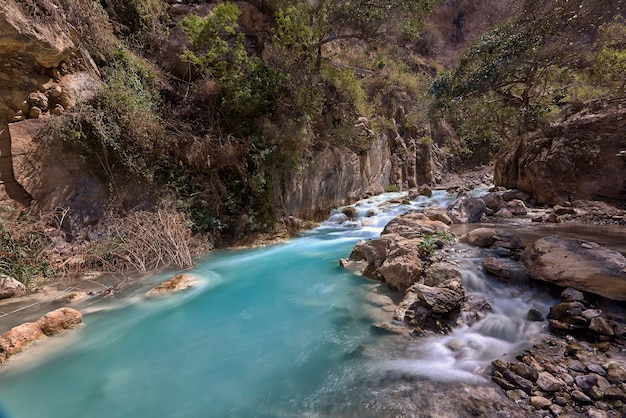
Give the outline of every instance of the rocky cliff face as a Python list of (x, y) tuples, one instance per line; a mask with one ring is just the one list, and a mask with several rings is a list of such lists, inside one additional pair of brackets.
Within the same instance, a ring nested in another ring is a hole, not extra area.
[(390, 148), (386, 136), (374, 141), (366, 153), (359, 155), (346, 148), (330, 148), (314, 155), (309, 164), (301, 172), (293, 171), (282, 176), (274, 176), (273, 201), (279, 212), (308, 219), (325, 219), (329, 209), (344, 204), (368, 194), (378, 194), (383, 192), (388, 183), (391, 169), (390, 156)]
[(605, 198), (622, 200), (626, 198), (626, 136), (626, 98), (595, 102), (573, 107), (570, 112), (559, 122), (546, 129), (531, 136), (518, 138), (510, 143), (495, 156), (494, 184), (510, 188), (516, 188), (534, 195), (539, 204), (561, 204), (573, 199)]
[(37, 129), (41, 124), (34, 124), (32, 120), (46, 119), (54, 114), (59, 114), (83, 100), (93, 97), (100, 84), (98, 70), (87, 52), (80, 47), (70, 26), (61, 19), (53, 18), (45, 11), (58, 10), (59, 6), (47, 0), (36, 5), (12, 0), (3, 1), (0, 11), (0, 60), (3, 64), (0, 68), (0, 94), (5, 100), (0, 101), (0, 178), (6, 194), (15, 201), (27, 206), (34, 200), (44, 204), (44, 208), (55, 207), (72, 189), (76, 164), (67, 170), (69, 159), (62, 165), (51, 164), (47, 158), (51, 152), (41, 152), (41, 144), (36, 144)]

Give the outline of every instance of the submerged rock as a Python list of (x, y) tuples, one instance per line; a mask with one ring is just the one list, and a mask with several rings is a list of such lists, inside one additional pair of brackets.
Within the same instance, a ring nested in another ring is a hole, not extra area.
[(169, 294), (189, 289), (195, 287), (199, 283), (197, 279), (193, 276), (188, 274), (177, 274), (177, 275), (166, 281), (160, 284), (148, 292), (147, 293), (148, 296), (157, 296)]

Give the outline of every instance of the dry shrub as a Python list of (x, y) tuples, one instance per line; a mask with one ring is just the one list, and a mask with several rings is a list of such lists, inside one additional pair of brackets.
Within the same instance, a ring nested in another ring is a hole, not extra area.
[(144, 274), (166, 267), (175, 266), (182, 269), (191, 268), (194, 264), (194, 256), (197, 248), (188, 225), (188, 221), (184, 215), (169, 209), (161, 209), (155, 212), (139, 211), (130, 214), (117, 222), (112, 228), (112, 233), (108, 241), (105, 245), (105, 251), (99, 255), (104, 263), (104, 267), (108, 270), (122, 273), (132, 271)]

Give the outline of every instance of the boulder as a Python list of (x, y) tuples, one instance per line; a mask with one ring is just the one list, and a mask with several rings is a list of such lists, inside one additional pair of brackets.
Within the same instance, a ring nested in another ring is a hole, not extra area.
[(522, 216), (527, 214), (527, 208), (525, 204), (522, 200), (518, 199), (514, 199), (506, 203), (506, 208), (512, 215), (517, 216)]
[(465, 297), (463, 286), (461, 281), (457, 279), (452, 279), (436, 287), (427, 286), (422, 284), (416, 284), (412, 286), (412, 290), (416, 293), (418, 302), (422, 306), (426, 308), (432, 313), (440, 315), (444, 315), (453, 312), (459, 311)]
[(419, 253), (411, 251), (406, 253), (400, 252), (391, 253), (379, 268), (379, 272), (392, 289), (405, 290), (419, 279), (423, 270), (422, 262)]
[(496, 192), (490, 192), (485, 194), (480, 197), (484, 202), (487, 208), (491, 209), (495, 212), (498, 212), (504, 205), (504, 200), (500, 194)]
[(5, 362), (12, 356), (18, 353), (28, 346), (44, 336), (44, 334), (37, 323), (29, 322), (31, 323), (23, 323), (0, 335), (0, 364)]
[(581, 291), (590, 292), (614, 300), (622, 301), (626, 300), (626, 257), (619, 253), (602, 247), (596, 243), (580, 240), (567, 239), (554, 236), (548, 236), (538, 240), (524, 251), (523, 262), (530, 277), (534, 279), (549, 282), (560, 286), (573, 288)]
[(461, 236), (459, 239), (460, 242), (479, 247), (483, 248), (487, 248), (491, 247), (497, 238), (497, 231), (492, 228), (477, 228)]
[(63, 307), (48, 313), (38, 320), (36, 323), (45, 335), (50, 336), (58, 333), (64, 330), (74, 328), (82, 323), (82, 314), (77, 310), (67, 307)]
[(199, 283), (196, 277), (192, 275), (188, 274), (177, 274), (177, 275), (168, 280), (163, 282), (148, 292), (147, 293), (148, 296), (157, 296), (169, 294), (189, 289), (195, 287)]
[(376, 267), (380, 267), (387, 256), (387, 251), (389, 243), (389, 239), (374, 239), (366, 241), (361, 240), (355, 245), (349, 257), (349, 260), (356, 261), (360, 261), (365, 260), (367, 263), (377, 265)]
[(418, 238), (438, 232), (445, 232), (449, 231), (450, 227), (444, 223), (438, 220), (431, 220), (429, 217), (422, 213), (410, 213), (395, 218), (387, 224), (381, 234), (381, 237), (390, 234), (396, 234), (409, 239)]
[(25, 288), (24, 284), (11, 277), (6, 275), (0, 274), (0, 299), (4, 299), (12, 297), (21, 294), (25, 292)]
[(469, 197), (461, 197), (451, 204), (448, 208), (450, 216), (454, 223), (462, 224), (465, 223), (474, 223), (479, 222), (486, 208), (485, 202), (481, 199)]
[(0, 336), (0, 364), (5, 362), (12, 356), (18, 353), (30, 345), (46, 336), (54, 335), (64, 330), (73, 328), (82, 323), (82, 315), (77, 311), (71, 308), (64, 307), (50, 312), (35, 322), (24, 323), (13, 328)]
[(430, 219), (434, 221), (438, 221), (442, 222), (447, 225), (451, 225), (453, 223), (446, 209), (442, 207), (438, 206), (431, 206), (423, 209), (422, 213)]

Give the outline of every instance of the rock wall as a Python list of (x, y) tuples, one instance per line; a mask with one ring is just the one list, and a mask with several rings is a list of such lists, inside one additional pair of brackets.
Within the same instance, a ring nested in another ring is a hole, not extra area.
[[(70, 176), (76, 167), (68, 161), (58, 166), (53, 164), (40, 152), (30, 152), (41, 149), (40, 144), (35, 144), (36, 133), (41, 124), (34, 124), (29, 121), (46, 119), (52, 114), (59, 114), (83, 100), (93, 97), (100, 85), (99, 72), (87, 52), (78, 45), (71, 27), (58, 19), (46, 18), (47, 14), (44, 6), (56, 11), (59, 6), (50, 1), (38, 4), (6, 0), (0, 10), (0, 60), (3, 64), (0, 68), (0, 94), (4, 99), (0, 101), (0, 182), (6, 195), (13, 200), (27, 207), (35, 200), (53, 208), (61, 201), (50, 197), (66, 198), (68, 190), (74, 187), (74, 178)], [(57, 159), (64, 158), (62, 153)]]
[(626, 198), (626, 117), (626, 98), (597, 101), (574, 107), (564, 119), (543, 131), (528, 137), (517, 138), (496, 155), (495, 160), (494, 181), (496, 185), (518, 189), (535, 196), (538, 204), (562, 204), (570, 200), (596, 198), (605, 198), (622, 200)]
[(279, 213), (296, 216), (301, 218), (321, 220), (326, 218), (330, 209), (347, 203), (370, 194), (377, 194), (382, 193), (388, 184), (391, 167), (390, 159), (391, 155), (388, 139), (384, 137), (374, 141), (368, 151), (360, 155), (346, 148), (333, 147), (317, 153), (303, 170), (274, 176), (273, 191), (273, 202)]

